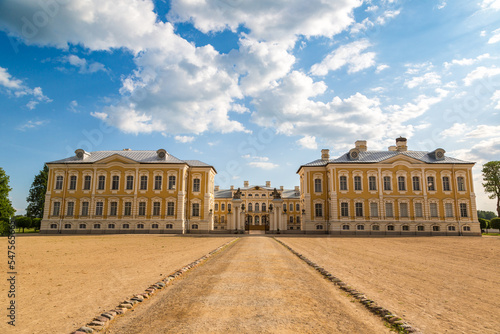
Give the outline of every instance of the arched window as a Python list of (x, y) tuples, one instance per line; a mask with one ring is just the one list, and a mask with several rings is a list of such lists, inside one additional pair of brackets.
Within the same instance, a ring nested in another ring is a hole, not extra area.
[(130, 227), (130, 225), (126, 223), (122, 225), (123, 229), (129, 229)]
[(108, 228), (111, 229), (115, 229), (115, 224), (111, 223), (112, 224), (108, 224)]
[(79, 224), (79, 228), (82, 229), (86, 229), (86, 224)]
[(166, 229), (172, 229), (173, 228), (173, 224), (166, 224)]
[(152, 225), (153, 230), (154, 229), (158, 229), (159, 227), (159, 225), (155, 223), (153, 224)]
[(53, 229), (57, 229), (57, 224), (50, 224), (50, 228)]
[(261, 207), (263, 212), (266, 212), (266, 203), (262, 203)]
[(259, 210), (259, 203), (255, 203), (255, 211), (258, 212)]
[(66, 229), (71, 229), (71, 224), (65, 224), (64, 227)]
[(375, 231), (379, 231), (380, 229), (379, 225), (372, 225), (372, 230)]
[(138, 225), (137, 223), (137, 228), (140, 229), (144, 229), (144, 224), (140, 223)]
[(365, 226), (363, 225), (357, 225), (357, 230), (364, 230), (365, 228)]
[(63, 176), (57, 176), (56, 178), (55, 189), (57, 190), (61, 190), (63, 186)]
[(191, 228), (194, 230), (197, 230), (198, 228), (198, 224), (192, 224)]
[(93, 225), (94, 230), (95, 229), (100, 229), (101, 228), (101, 224), (97, 224), (99, 223)]
[(248, 203), (248, 211), (251, 211), (249, 212), (253, 211), (253, 208), (252, 203)]
[(319, 230), (323, 230), (323, 225), (316, 225), (316, 229)]
[(348, 225), (343, 225), (342, 228), (344, 230), (350, 230), (350, 226)]

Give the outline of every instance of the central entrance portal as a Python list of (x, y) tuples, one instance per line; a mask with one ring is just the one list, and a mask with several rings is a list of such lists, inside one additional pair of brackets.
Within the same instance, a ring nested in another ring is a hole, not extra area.
[(267, 215), (253, 215), (247, 214), (245, 220), (245, 230), (248, 231), (263, 231), (264, 233), (269, 230), (269, 220)]

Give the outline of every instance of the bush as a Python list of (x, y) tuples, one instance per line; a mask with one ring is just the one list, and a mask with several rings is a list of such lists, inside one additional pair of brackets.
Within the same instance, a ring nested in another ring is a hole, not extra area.
[(32, 220), (30, 217), (20, 216), (21, 217), (16, 217), (15, 223), (16, 225), (16, 227), (24, 229), (23, 230), (23, 234), (25, 228), (30, 228), (31, 226)]
[(487, 220), (482, 218), (478, 218), (479, 224), (480, 222), (480, 227), (481, 229), (485, 229), (489, 228), (489, 223), (491, 223)]
[(500, 229), (500, 217), (495, 218), (491, 219), (490, 223), (490, 227), (493, 229)]
[(34, 218), (32, 219), (32, 223), (31, 228), (32, 226), (35, 230), (40, 230), (41, 222), (42, 218)]

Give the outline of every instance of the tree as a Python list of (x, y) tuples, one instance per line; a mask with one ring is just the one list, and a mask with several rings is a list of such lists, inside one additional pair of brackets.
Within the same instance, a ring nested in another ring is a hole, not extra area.
[(491, 220), (491, 219), (496, 217), (497, 216), (494, 212), (490, 211), (485, 211), (479, 210), (477, 211), (478, 217), (478, 218), (482, 218), (486, 220)]
[(40, 230), (41, 222), (42, 218), (34, 218), (32, 219), (32, 223), (31, 228), (32, 226), (35, 230)]
[(10, 200), (8, 196), (11, 189), (9, 186), (9, 177), (0, 166), (0, 234), (8, 234), (10, 229), (9, 226), (9, 219), (14, 215), (15, 211)]
[(478, 218), (478, 220), (480, 224), (480, 228), (483, 229), (487, 229), (489, 226), (489, 221), (485, 219), (481, 218)]
[(497, 216), (500, 216), (500, 161), (491, 161), (483, 165), (482, 173), (483, 175), (483, 182), (484, 180), (483, 186), (486, 193), (490, 194), (489, 197), (491, 200), (496, 198), (497, 202)]
[(44, 165), (43, 169), (36, 175), (29, 191), (29, 195), (27, 198), (28, 206), (26, 210), (26, 216), (33, 218), (43, 218), (44, 207), (46, 190), (47, 190), (48, 173), (48, 169), (47, 165)]
[(16, 218), (15, 223), (16, 227), (24, 229), (23, 230), (23, 234), (25, 228), (30, 228), (32, 223), (32, 219), (29, 217), (23, 216), (21, 216)]
[(498, 218), (494, 218), (490, 221), (490, 225), (492, 229), (500, 229), (500, 217), (496, 217)]

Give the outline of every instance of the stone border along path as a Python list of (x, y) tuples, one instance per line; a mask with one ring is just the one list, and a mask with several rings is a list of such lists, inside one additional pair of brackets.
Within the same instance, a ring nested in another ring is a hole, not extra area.
[(113, 319), (119, 315), (122, 315), (139, 304), (145, 299), (150, 298), (157, 290), (162, 289), (171, 284), (176, 279), (183, 275), (184, 273), (201, 264), (215, 254), (221, 251), (232, 243), (236, 242), (240, 238), (236, 238), (224, 244), (198, 259), (171, 274), (164, 279), (152, 285), (146, 289), (144, 293), (134, 295), (134, 296), (120, 303), (117, 307), (110, 311), (104, 312), (85, 325), (70, 334), (83, 334), (87, 333), (98, 332), (106, 328)]
[(327, 279), (337, 286), (342, 290), (365, 306), (369, 311), (380, 317), (392, 327), (400, 333), (409, 333), (422, 334), (419, 330), (406, 322), (392, 312), (380, 306), (374, 301), (366, 297), (364, 293), (358, 291), (351, 287), (346, 283), (334, 276), (326, 270), (299, 253), (283, 242), (273, 237), (273, 239), (317, 271)]

